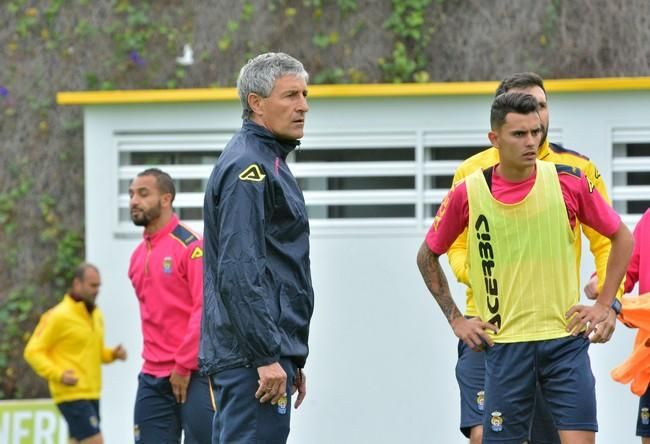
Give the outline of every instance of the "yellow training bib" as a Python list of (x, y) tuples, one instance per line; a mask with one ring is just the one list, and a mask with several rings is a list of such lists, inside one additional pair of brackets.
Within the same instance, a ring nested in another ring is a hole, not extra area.
[(505, 204), (497, 201), (492, 195), (481, 169), (466, 177), (469, 206), (468, 247), (469, 277), (478, 314), (482, 319), (498, 326), (500, 330), (492, 339), (498, 343), (508, 343), (552, 339), (567, 336), (565, 312), (579, 300), (579, 283), (576, 271), (575, 235), (570, 226), (555, 164), (537, 160), (536, 165), (536, 177), (534, 185), (525, 198), (516, 204)]

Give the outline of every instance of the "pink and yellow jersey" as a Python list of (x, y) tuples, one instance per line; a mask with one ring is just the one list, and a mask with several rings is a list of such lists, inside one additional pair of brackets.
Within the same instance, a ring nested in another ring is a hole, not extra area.
[[(538, 151), (538, 159), (554, 163), (578, 168), (605, 200), (609, 202), (607, 191), (601, 176), (593, 163), (587, 158), (576, 152), (545, 141)], [(586, 224), (575, 224), (576, 237), (576, 274), (579, 275), (580, 267), (581, 242), (580, 229), (584, 232), (589, 241), (590, 249), (594, 257), (599, 283), (604, 282), (606, 266), (611, 246), (610, 240), (601, 235)], [(472, 317), (477, 315), (467, 274), (467, 249), (466, 245), (467, 233), (463, 233), (449, 249), (448, 254), (449, 263), (458, 281), (468, 285), (465, 314)], [(491, 147), (465, 160), (456, 170), (453, 180), (454, 185), (478, 169), (486, 169), (496, 165), (499, 161), (499, 154), (497, 148)], [(623, 293), (621, 288), (619, 295)]]
[(139, 302), (144, 342), (142, 356), (144, 360), (142, 372), (161, 378), (170, 375), (173, 370), (180, 374), (186, 375), (198, 369), (198, 356), (200, 325), (202, 313), (203, 291), (203, 256), (202, 239), (179, 221), (174, 214), (167, 225), (154, 234), (145, 234), (143, 240), (133, 252), (128, 273)]
[[(579, 220), (606, 236), (613, 234), (620, 226), (620, 218), (581, 173), (578, 169), (539, 161), (535, 173), (525, 181), (514, 183), (506, 181), (491, 168), (485, 171), (478, 171), (467, 181), (460, 182), (448, 195), (427, 235), (426, 241), (431, 251), (438, 255), (444, 254), (457, 237), (470, 225), (469, 264), (467, 268), (470, 281), (477, 285), (477, 313), (482, 319), (497, 323), (501, 330), (494, 340), (498, 342), (515, 342), (558, 338), (566, 335), (564, 313), (579, 299), (577, 274), (571, 271), (575, 262), (574, 241), (574, 228)], [(499, 253), (501, 267), (490, 265), (494, 259), (486, 256), (492, 249)], [(560, 288), (548, 289), (549, 285), (560, 285)], [(498, 282), (492, 281), (494, 272)], [(481, 223), (481, 214), (487, 219)], [(485, 232), (488, 224), (491, 232)], [(547, 272), (555, 276), (550, 279)]]
[(631, 292), (637, 282), (639, 283), (639, 297), (623, 297), (622, 302), (622, 310), (619, 318), (627, 325), (638, 329), (634, 344), (633, 352), (624, 362), (612, 370), (611, 374), (613, 379), (624, 384), (630, 383), (631, 391), (639, 396), (643, 395), (647, 390), (650, 383), (650, 349), (647, 345), (650, 341), (650, 248), (650, 208), (644, 214), (635, 227), (634, 232), (634, 250), (627, 270), (625, 284), (625, 293)]
[(639, 293), (650, 293), (650, 208), (644, 214), (635, 227), (634, 232), (634, 247), (632, 256), (627, 270), (625, 284), (625, 293), (631, 292), (636, 283), (639, 282)]

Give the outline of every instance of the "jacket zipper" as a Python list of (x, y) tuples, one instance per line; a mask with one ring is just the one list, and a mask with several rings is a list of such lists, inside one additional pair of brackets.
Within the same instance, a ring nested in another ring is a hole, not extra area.
[(149, 260), (151, 252), (151, 244), (150, 240), (146, 240), (147, 252), (145, 259), (145, 276), (148, 276), (149, 274)]

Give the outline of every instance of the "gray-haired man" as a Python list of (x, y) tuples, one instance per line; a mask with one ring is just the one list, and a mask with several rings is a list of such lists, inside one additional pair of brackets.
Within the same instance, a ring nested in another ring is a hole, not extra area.
[(295, 408), (300, 405), (306, 394), (306, 381), (302, 371), (308, 354), (308, 335), (313, 303), (309, 255), (309, 226), (302, 192), (285, 161), (287, 155), (297, 147), (302, 136), (307, 110), (307, 73), (299, 61), (283, 53), (266, 53), (253, 58), (241, 70), (237, 85), (243, 109), (243, 126), (230, 141), (214, 167), (207, 186), (204, 205), (204, 302), (200, 354), (201, 370), (211, 376), (218, 409), (213, 423), (213, 443), (252, 442), (284, 443), (288, 437), (290, 418), (290, 395), (298, 390)]

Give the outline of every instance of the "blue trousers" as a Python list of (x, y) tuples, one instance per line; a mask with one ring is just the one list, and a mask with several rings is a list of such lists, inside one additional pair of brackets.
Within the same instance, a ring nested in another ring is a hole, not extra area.
[(136, 444), (181, 444), (181, 432), (184, 432), (184, 444), (210, 444), (212, 423), (215, 409), (208, 376), (201, 376), (196, 372), (191, 375), (185, 404), (180, 404), (176, 402), (168, 377), (159, 378), (145, 374), (140, 373), (134, 413), (134, 439)]
[(212, 433), (212, 444), (284, 444), (287, 440), (290, 428), (291, 398), (291, 390), (296, 372), (296, 366), (288, 359), (281, 359), (280, 363), (287, 374), (287, 398), (275, 405), (268, 402), (262, 404), (254, 397), (258, 387), (259, 376), (255, 367), (242, 367), (221, 371), (211, 375), (212, 387), (218, 408), (214, 418)]

